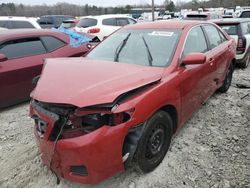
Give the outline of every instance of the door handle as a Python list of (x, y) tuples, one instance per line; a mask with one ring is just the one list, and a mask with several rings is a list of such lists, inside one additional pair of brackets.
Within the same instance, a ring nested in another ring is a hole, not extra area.
[(214, 58), (210, 58), (209, 61), (210, 66), (213, 66), (214, 60)]

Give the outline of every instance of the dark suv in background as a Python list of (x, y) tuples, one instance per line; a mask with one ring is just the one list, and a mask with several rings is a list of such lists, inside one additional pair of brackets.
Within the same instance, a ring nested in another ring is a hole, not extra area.
[(56, 28), (60, 27), (60, 26), (64, 20), (72, 20), (76, 18), (74, 16), (66, 15), (43, 15), (45, 16), (41, 16), (39, 20), (37, 21), (42, 28), (54, 28), (52, 27)]

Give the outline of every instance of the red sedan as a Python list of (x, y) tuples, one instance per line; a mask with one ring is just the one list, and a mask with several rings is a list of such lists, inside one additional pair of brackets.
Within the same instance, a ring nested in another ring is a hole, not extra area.
[(85, 43), (81, 45), (76, 48), (71, 46), (70, 41), (70, 37), (62, 32), (58, 32), (50, 30), (43, 30), (25, 29), (23, 30), (14, 30), (2, 31), (0, 35), (0, 104), (0, 108), (2, 108), (28, 99), (31, 91), (35, 87), (32, 84), (32, 79), (36, 76), (40, 74), (42, 69), (43, 63), (45, 58), (60, 57), (78, 57), (83, 55), (90, 50), (90, 44)]
[(83, 183), (96, 183), (125, 170), (129, 166), (135, 166), (145, 173), (154, 170), (162, 161), (169, 147), (172, 136), (211, 95), (217, 90), (225, 93), (230, 86), (233, 73), (233, 65), (235, 61), (235, 42), (217, 26), (211, 23), (194, 21), (170, 21), (164, 22), (143, 23), (124, 27), (110, 36), (95, 48), (83, 59), (55, 59), (48, 61), (33, 93), (30, 108), (30, 115), (35, 121), (35, 133), (43, 162), (60, 177)]

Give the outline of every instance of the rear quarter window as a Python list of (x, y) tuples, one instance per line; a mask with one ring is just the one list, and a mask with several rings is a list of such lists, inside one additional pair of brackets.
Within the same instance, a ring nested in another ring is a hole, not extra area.
[(47, 51), (51, 52), (62, 47), (66, 45), (66, 43), (62, 41), (61, 40), (51, 36), (42, 36), (41, 39), (47, 50)]

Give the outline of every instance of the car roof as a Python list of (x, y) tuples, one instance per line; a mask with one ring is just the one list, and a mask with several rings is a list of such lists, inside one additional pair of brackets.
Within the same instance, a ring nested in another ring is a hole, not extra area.
[(0, 16), (0, 20), (9, 20), (22, 21), (33, 20), (37, 20), (37, 18), (33, 17), (23, 17), (13, 16), (15, 17), (11, 16)]
[[(0, 41), (3, 40), (14, 38), (30, 36), (41, 35), (52, 35), (56, 32), (50, 29), (11, 29), (9, 30), (1, 30), (0, 35)], [(56, 33), (57, 34), (58, 36), (58, 33)], [(58, 32), (60, 33), (62, 32)], [(62, 34), (59, 34), (60, 35)]]
[(80, 17), (80, 19), (85, 18), (94, 18), (99, 19), (102, 18), (100, 19), (110, 18), (114, 18), (114, 17), (118, 18), (123, 17), (127, 17), (132, 18), (130, 16), (123, 14), (108, 14), (104, 15), (98, 15), (94, 16), (90, 15), (91, 16), (86, 16)]
[(135, 24), (125, 26), (126, 29), (147, 29), (145, 28), (151, 29), (149, 28), (155, 29), (153, 28), (162, 29), (160, 28), (167, 29), (184, 29), (186, 27), (190, 27), (194, 26), (198, 24), (205, 24), (210, 23), (205, 21), (187, 20), (160, 20), (162, 21), (146, 22), (142, 22)]
[(250, 19), (246, 18), (226, 18), (224, 19), (218, 19), (210, 20), (210, 21), (215, 23), (218, 24), (236, 24), (244, 22), (250, 21)]
[(250, 11), (250, 9), (245, 9), (243, 10), (240, 11), (243, 12)]
[(39, 17), (73, 17), (75, 16), (67, 15), (44, 15), (42, 16)]
[[(0, 42), (2, 42), (4, 40), (14, 39), (16, 38), (23, 37), (27, 37), (48, 35), (57, 37), (61, 39), (68, 39), (70, 38), (66, 36), (68, 35), (64, 33), (57, 30), (49, 29), (12, 29), (8, 30), (9, 29), (5, 30), (1, 30), (0, 35)], [(92, 35), (86, 33), (84, 35), (92, 39), (93, 38), (96, 36)]]

